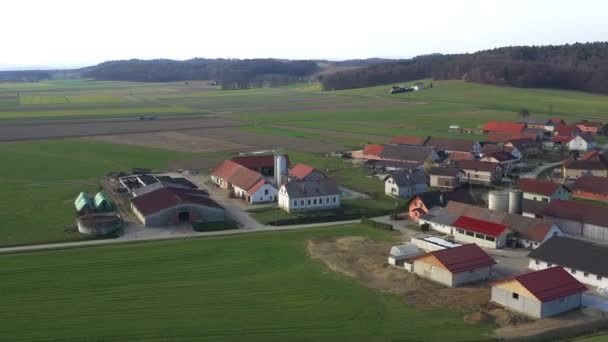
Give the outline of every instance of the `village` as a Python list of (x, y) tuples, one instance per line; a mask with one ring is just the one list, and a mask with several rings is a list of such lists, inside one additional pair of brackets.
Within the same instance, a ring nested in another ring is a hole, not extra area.
[[(339, 179), (332, 178), (332, 171), (293, 161), (280, 150), (246, 151), (222, 161), (208, 173), (182, 170), (171, 173), (156, 173), (152, 170), (138, 169), (110, 174), (97, 194), (80, 193), (75, 201), (78, 232), (95, 236), (134, 237), (208, 234), (219, 231), (258, 231), (282, 227), (294, 229), (354, 221), (403, 233), (403, 243), (383, 251), (387, 265), (449, 288), (473, 286), (490, 287), (490, 303), (527, 319), (543, 319), (581, 308), (593, 308), (592, 315), (608, 311), (608, 269), (600, 260), (608, 259), (608, 220), (603, 203), (608, 203), (608, 156), (595, 141), (604, 132), (602, 123), (584, 121), (567, 125), (563, 120), (526, 117), (522, 122), (488, 122), (481, 128), (484, 139), (480, 141), (450, 138), (403, 136), (392, 137), (386, 144), (369, 144), (360, 150), (337, 152), (324, 157), (338, 159), (348, 167), (367, 170), (385, 196), (395, 199), (395, 205), (377, 215), (360, 208), (353, 210), (351, 202), (366, 208), (375, 202), (373, 196), (340, 185)], [(491, 321), (492, 314), (481, 310)]]

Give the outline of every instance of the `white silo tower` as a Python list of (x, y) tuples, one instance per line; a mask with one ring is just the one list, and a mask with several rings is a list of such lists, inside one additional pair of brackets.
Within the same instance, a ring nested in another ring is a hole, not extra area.
[(275, 152), (274, 174), (277, 188), (279, 188), (282, 184), (283, 180), (286, 179), (287, 173), (288, 172), (287, 167), (287, 162), (285, 157)]

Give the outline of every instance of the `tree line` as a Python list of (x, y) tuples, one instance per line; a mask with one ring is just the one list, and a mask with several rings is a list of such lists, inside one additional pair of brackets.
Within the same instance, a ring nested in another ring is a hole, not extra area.
[(377, 64), (355, 69), (345, 70), (322, 76), (320, 80), (324, 90), (333, 90), (357, 88), (429, 78), (440, 80), (455, 79), (481, 83), (520, 87), (567, 89), (608, 94), (608, 42), (596, 42), (598, 43), (571, 44), (556, 46), (519, 46), (498, 48), (469, 54), (458, 54), (448, 55), (436, 54), (420, 56), (410, 59)]

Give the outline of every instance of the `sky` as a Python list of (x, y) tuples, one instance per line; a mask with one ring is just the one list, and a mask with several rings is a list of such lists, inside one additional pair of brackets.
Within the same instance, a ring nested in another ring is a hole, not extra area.
[(267, 0), (175, 0), (167, 1), (145, 0), (1, 0), (0, 5), (0, 68), (68, 67), (90, 65), (109, 60), (138, 58), (142, 59), (165, 58), (184, 60), (195, 57), (218, 58), (255, 58), (324, 59), (336, 60), (373, 57), (402, 58), (431, 53), (461, 53), (511, 45), (541, 45), (608, 40), (608, 1), (600, 0), (501, 0), (459, 0), (403, 0), (347, 1), (329, 0), (283, 1)]

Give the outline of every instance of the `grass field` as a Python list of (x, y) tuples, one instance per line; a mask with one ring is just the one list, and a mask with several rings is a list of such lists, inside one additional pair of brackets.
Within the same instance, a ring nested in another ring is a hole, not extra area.
[(64, 233), (64, 226), (73, 223), (73, 200), (80, 191), (97, 191), (99, 178), (112, 171), (127, 171), (133, 167), (164, 168), (170, 160), (189, 158), (190, 154), (103, 143), (96, 143), (78, 140), (57, 140), (55, 141), (7, 143), (0, 144), (0, 153), (3, 161), (0, 170), (0, 212), (2, 216), (0, 227), (0, 246), (80, 239), (84, 238), (79, 233)]
[(438, 309), (418, 310), (406, 305), (401, 298), (362, 287), (353, 280), (330, 271), (306, 255), (305, 240), (315, 237), (343, 235), (369, 236), (381, 239), (395, 239), (391, 233), (355, 225), (345, 227), (161, 242), (0, 256), (0, 272), (3, 308), (0, 312), (0, 341), (80, 341), (84, 340), (107, 341), (264, 341), (331, 341), (474, 341), (487, 340), (492, 326), (465, 324), (461, 314)]

